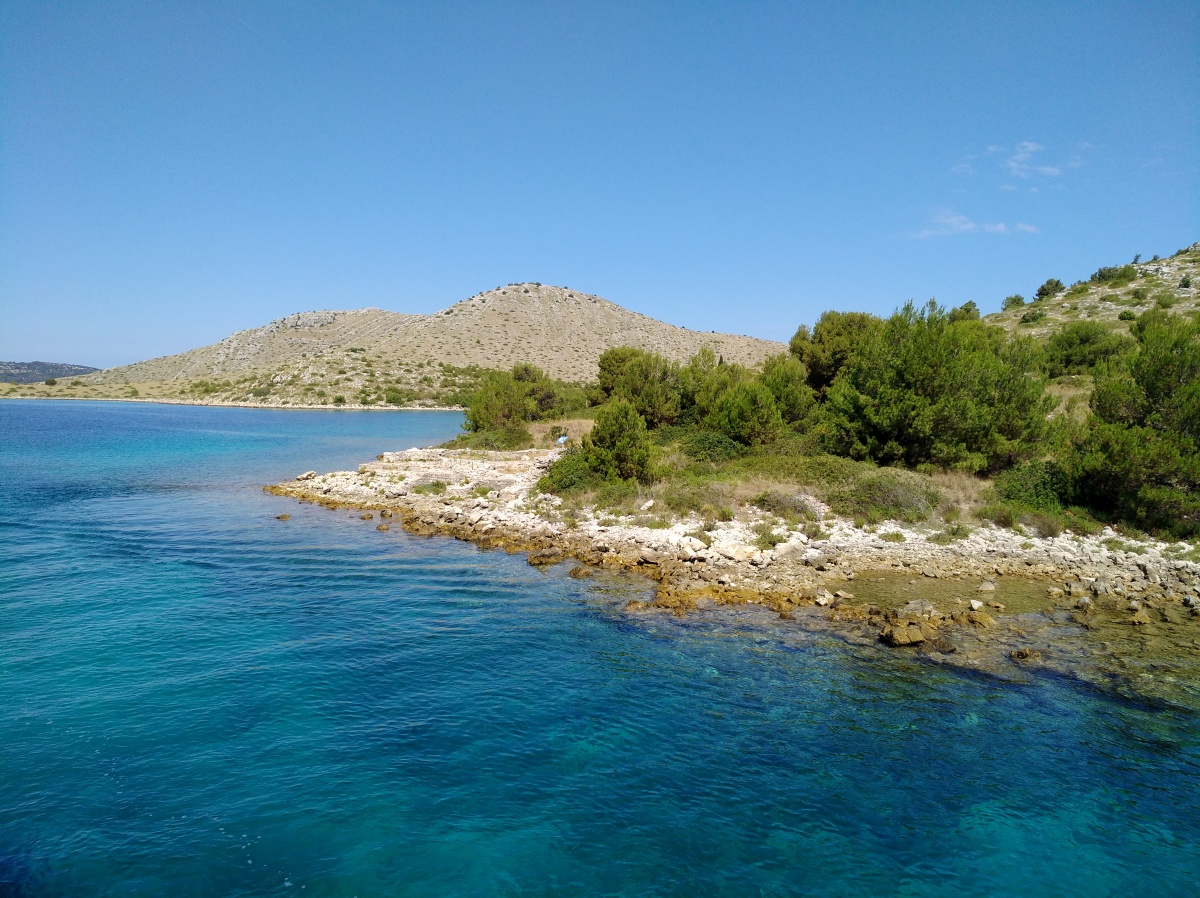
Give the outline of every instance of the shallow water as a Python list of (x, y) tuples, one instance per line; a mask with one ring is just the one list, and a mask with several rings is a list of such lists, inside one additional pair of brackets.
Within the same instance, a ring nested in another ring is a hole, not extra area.
[(752, 616), (627, 619), (615, 609), (650, 590), (633, 577), (580, 581), (453, 540), (374, 531), (374, 522), (265, 495), (259, 487), (307, 469), (348, 469), (380, 452), (443, 441), (459, 428), (456, 413), (282, 412), (105, 403), (0, 402), (0, 637), (0, 895), (932, 895), (1193, 895), (1200, 875), (1200, 722), (1193, 713), (1133, 706), (1048, 680), (1024, 687), (972, 679), (901, 657), (754, 625)]

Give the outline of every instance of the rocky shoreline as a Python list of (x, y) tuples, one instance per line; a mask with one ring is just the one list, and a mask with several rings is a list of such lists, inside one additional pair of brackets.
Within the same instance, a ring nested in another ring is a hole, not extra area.
[[(859, 644), (880, 644), (918, 653), (928, 661), (1021, 681), (1039, 672), (1070, 677), (1133, 697), (1200, 706), (1200, 563), (1174, 556), (1182, 549), (1158, 542), (1118, 543), (1116, 533), (1036, 539), (989, 525), (951, 543), (932, 542), (926, 529), (892, 522), (867, 530), (833, 517), (814, 499), (806, 497), (823, 521), (815, 538), (786, 528), (774, 518), (753, 508), (699, 536), (699, 521), (615, 520), (601, 513), (563, 514), (559, 498), (536, 492), (535, 484), (557, 455), (555, 450), (504, 452), (413, 448), (383, 455), (353, 472), (305, 472), (295, 479), (263, 488), (272, 494), (355, 512), (383, 532), (398, 524), (412, 533), (448, 535), (487, 547), (527, 553), (530, 565), (547, 565), (575, 560), (572, 576), (589, 577), (597, 567), (642, 573), (658, 584), (652, 602), (629, 602), (626, 613), (683, 615), (720, 606), (757, 606), (785, 626), (797, 626)], [(763, 522), (777, 524), (778, 545), (765, 550), (755, 545)]]

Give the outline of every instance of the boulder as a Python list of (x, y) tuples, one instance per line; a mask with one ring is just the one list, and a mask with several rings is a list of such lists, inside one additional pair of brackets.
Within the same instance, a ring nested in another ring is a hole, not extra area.
[(297, 481), (308, 481), (314, 479), (317, 475), (317, 471), (307, 471), (299, 475), (294, 479)]
[(900, 622), (895, 624), (885, 625), (880, 634), (880, 639), (887, 644), (894, 647), (898, 647), (923, 643), (926, 637), (921, 628), (916, 624)]
[(276, 516), (276, 520), (285, 521), (290, 520), (290, 514), (284, 513)]

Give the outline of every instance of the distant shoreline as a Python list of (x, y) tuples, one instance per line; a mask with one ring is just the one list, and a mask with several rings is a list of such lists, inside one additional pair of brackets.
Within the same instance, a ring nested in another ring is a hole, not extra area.
[(206, 407), (246, 408), (263, 410), (302, 411), (365, 411), (388, 412), (445, 411), (464, 411), (463, 406), (370, 406), (350, 403), (325, 405), (305, 404), (272, 405), (243, 402), (207, 402), (192, 400), (161, 398), (131, 398), (71, 396), (0, 396), (0, 401), (69, 401), (141, 403)]

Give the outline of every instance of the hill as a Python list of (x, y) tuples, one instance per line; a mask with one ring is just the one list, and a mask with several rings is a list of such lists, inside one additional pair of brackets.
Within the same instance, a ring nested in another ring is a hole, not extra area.
[(40, 383), (48, 379), (64, 378), (89, 374), (101, 370), (94, 367), (63, 363), (53, 363), (37, 361), (29, 362), (8, 362), (0, 361), (0, 382), (20, 384)]
[(1152, 308), (1159, 307), (1182, 313), (1200, 311), (1200, 243), (1178, 250), (1172, 257), (1099, 268), (1089, 277), (1052, 291), (1039, 300), (1035, 299), (986, 317), (987, 321), (1000, 325), (1013, 332), (1042, 337), (1047, 336), (1069, 321), (1090, 320), (1124, 330), (1128, 320)]
[(505, 369), (519, 362), (532, 362), (554, 377), (570, 382), (595, 379), (599, 354), (612, 346), (631, 345), (683, 361), (707, 345), (726, 359), (751, 366), (787, 349), (782, 344), (750, 337), (687, 330), (632, 312), (604, 299), (564, 288), (529, 283), (509, 285), (479, 294), (432, 315), (403, 314), (377, 309), (298, 313), (187, 352), (102, 371), (81, 379), (82, 387), (38, 388), (39, 395), (160, 398), (273, 405), (355, 405), (452, 403), (485, 369)]

